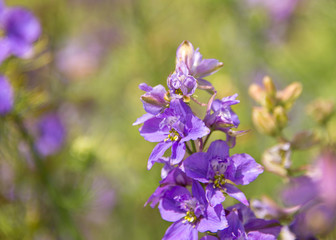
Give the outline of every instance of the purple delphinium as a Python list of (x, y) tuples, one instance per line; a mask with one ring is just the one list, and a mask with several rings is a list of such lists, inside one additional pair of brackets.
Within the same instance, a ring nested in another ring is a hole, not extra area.
[(66, 135), (66, 131), (64, 126), (61, 120), (57, 114), (53, 113), (48, 113), (40, 118), (37, 126), (38, 128), (38, 135), (37, 139), (35, 143), (36, 148), (42, 156), (47, 156), (52, 155), (59, 151), (63, 144), (65, 140)]
[(167, 108), (161, 113), (144, 122), (143, 126), (139, 129), (140, 133), (147, 141), (154, 142), (159, 142), (152, 152), (149, 158), (147, 168), (150, 169), (154, 163), (158, 161), (169, 148), (171, 148), (171, 156), (170, 160), (172, 165), (180, 163), (184, 157), (186, 149), (184, 144), (188, 141), (197, 139), (209, 134), (210, 130), (205, 125), (203, 121), (195, 116), (188, 105), (181, 100), (177, 99), (173, 99), (170, 103), (169, 108)]
[(157, 203), (158, 203), (165, 193), (165, 192), (169, 190), (175, 186), (180, 186), (185, 187), (192, 184), (192, 179), (186, 176), (186, 175), (180, 168), (176, 167), (169, 171), (167, 175), (164, 179), (160, 181), (160, 185), (150, 197), (146, 203), (145, 202), (145, 206), (150, 203), (150, 205), (153, 209), (155, 207)]
[(207, 76), (212, 74), (219, 70), (223, 65), (223, 63), (215, 59), (203, 59), (201, 54), (200, 53), (198, 47), (195, 51), (193, 45), (188, 41), (183, 41), (178, 48), (176, 54), (176, 65), (177, 65), (181, 62), (183, 62), (186, 66), (188, 70), (190, 75), (198, 79), (200, 79)]
[(33, 44), (39, 37), (41, 33), (41, 27), (39, 22), (35, 16), (29, 11), (23, 8), (17, 7), (6, 7), (0, 2), (0, 29), (3, 33), (3, 36), (0, 37), (0, 64), (4, 60), (11, 55), (22, 58), (30, 57), (33, 51)]
[(225, 141), (217, 140), (212, 142), (207, 152), (197, 152), (188, 157), (182, 164), (187, 176), (206, 184), (206, 198), (212, 206), (222, 203), (225, 199), (224, 193), (238, 200), (248, 206), (249, 204), (244, 194), (237, 187), (230, 183), (241, 185), (246, 185), (255, 180), (259, 174), (263, 173), (263, 167), (257, 163), (255, 161), (249, 154), (235, 154), (229, 157), (229, 147)]
[(0, 75), (0, 115), (2, 116), (7, 114), (12, 110), (14, 102), (13, 90), (12, 87), (5, 76)]
[(176, 186), (166, 192), (160, 201), (159, 208), (161, 215), (164, 220), (174, 222), (167, 230), (162, 240), (198, 240), (198, 232), (204, 232), (208, 231), (212, 232), (216, 232), (227, 227), (227, 221), (225, 216), (225, 212), (221, 204), (217, 205), (213, 207), (208, 204), (205, 197), (204, 189), (199, 182), (194, 181), (192, 187), (192, 195), (187, 188)]
[(158, 114), (163, 111), (165, 107), (167, 107), (168, 102), (165, 97), (167, 91), (166, 90), (162, 85), (158, 85), (154, 87), (152, 87), (144, 83), (143, 83), (139, 85), (140, 89), (146, 92), (146, 93), (142, 95), (140, 99), (141, 99), (144, 108), (147, 113), (154, 115)]
[(167, 80), (167, 84), (170, 90), (169, 94), (171, 98), (184, 98), (187, 102), (189, 99), (189, 97), (193, 95), (197, 87), (197, 81), (193, 76), (189, 75), (189, 71), (185, 63), (183, 62), (177, 62), (175, 72), (169, 76)]
[(229, 227), (217, 233), (220, 240), (276, 240), (281, 230), (281, 226), (279, 222), (275, 220), (268, 220), (260, 219), (256, 218), (254, 214), (251, 209), (242, 204), (237, 204), (232, 206), (227, 209), (228, 212), (227, 217)]

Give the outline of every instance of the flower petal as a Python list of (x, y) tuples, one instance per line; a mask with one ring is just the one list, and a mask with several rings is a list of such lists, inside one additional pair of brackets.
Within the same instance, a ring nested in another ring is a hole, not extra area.
[(194, 153), (184, 160), (183, 164), (184, 170), (187, 176), (194, 179), (204, 183), (206, 183), (210, 180), (207, 179), (207, 174), (208, 170), (209, 162), (206, 157), (206, 153), (200, 152), (196, 153)]
[(225, 185), (224, 183), (224, 188), (227, 194), (232, 197), (243, 203), (244, 205), (249, 206), (249, 203), (246, 197), (243, 192), (241, 192), (238, 188), (231, 184), (226, 183)]
[(158, 161), (160, 157), (162, 157), (166, 150), (171, 147), (172, 143), (173, 142), (159, 142), (154, 148), (148, 160), (147, 169), (150, 170), (154, 163)]
[(216, 232), (225, 228), (228, 227), (228, 223), (226, 218), (225, 216), (225, 212), (222, 205), (220, 204), (214, 207), (209, 206), (207, 207), (206, 216), (205, 218), (202, 218), (197, 226), (197, 230), (201, 232), (209, 231), (214, 232)]
[(215, 206), (224, 202), (225, 198), (224, 194), (222, 193), (220, 189), (216, 188), (215, 188), (213, 184), (209, 184), (206, 188), (206, 197), (210, 205), (211, 206)]
[(236, 167), (236, 172), (234, 178), (235, 179), (229, 179), (231, 180), (235, 183), (244, 185), (248, 184), (256, 179), (260, 173), (261, 174), (263, 171), (263, 167), (259, 164), (249, 155), (244, 153), (245, 154), (234, 154), (231, 158), (233, 162)]
[(198, 232), (192, 225), (187, 222), (183, 223), (183, 221), (181, 220), (172, 224), (167, 230), (162, 240), (197, 240), (198, 238)]

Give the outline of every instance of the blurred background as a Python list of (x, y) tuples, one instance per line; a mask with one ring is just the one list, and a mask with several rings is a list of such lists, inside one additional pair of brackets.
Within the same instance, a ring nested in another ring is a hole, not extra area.
[[(155, 164), (151, 171), (146, 170), (147, 160), (155, 144), (144, 141), (132, 123), (145, 112), (139, 98), (142, 93), (137, 86), (144, 82), (152, 86), (159, 84), (165, 85), (168, 75), (174, 71), (176, 49), (183, 40), (189, 40), (195, 48), (199, 47), (204, 58), (215, 58), (225, 64), (219, 72), (207, 78), (217, 89), (219, 98), (238, 93), (241, 102), (233, 108), (240, 118), (241, 124), (239, 130), (251, 129), (249, 133), (238, 138), (234, 153), (247, 152), (259, 162), (263, 151), (274, 144), (274, 140), (258, 134), (252, 124), (251, 110), (254, 103), (248, 95), (248, 86), (253, 83), (261, 83), (263, 76), (269, 75), (280, 90), (293, 81), (300, 81), (303, 86), (303, 92), (290, 114), (291, 125), (284, 132), (290, 137), (293, 130), (313, 128), (314, 123), (305, 113), (305, 106), (316, 98), (335, 99), (336, 79), (336, 2), (332, 0), (197, 0), (191, 1), (157, 0), (6, 0), (8, 6), (24, 6), (33, 12), (41, 22), (43, 32), (35, 47), (35, 57), (30, 61), (14, 61), (6, 65), (6, 71), (15, 90), (15, 111), (25, 117), (25, 125), (32, 134), (43, 131), (43, 119), (53, 118), (51, 125), (60, 128), (61, 146), (46, 154), (42, 171), (32, 162), (26, 144), (21, 142), (17, 126), (8, 121), (1, 120), (0, 133), (0, 239), (36, 239), (40, 240), (67, 239), (154, 239), (161, 239), (170, 223), (161, 219), (158, 209), (143, 206), (159, 184), (161, 166)], [(259, 197), (263, 194), (269, 194), (276, 199), (280, 178), (265, 172), (253, 183), (242, 189), (249, 198)], [(294, 153), (294, 164), (311, 161), (314, 156), (314, 149), (310, 152)], [(336, 121), (329, 125), (331, 133), (336, 136)], [(224, 138), (224, 134), (219, 133), (211, 138)], [(43, 178), (35, 177), (42, 174)]]

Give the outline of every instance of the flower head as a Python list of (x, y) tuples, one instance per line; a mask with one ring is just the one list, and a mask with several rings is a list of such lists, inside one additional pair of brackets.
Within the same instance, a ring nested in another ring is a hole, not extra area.
[(172, 165), (180, 163), (185, 155), (185, 142), (198, 139), (206, 135), (210, 132), (201, 119), (197, 118), (192, 112), (189, 106), (179, 99), (175, 99), (170, 102), (169, 108), (167, 108), (160, 114), (145, 121), (143, 125), (139, 130), (141, 135), (148, 141), (153, 142), (159, 142), (152, 152), (149, 158), (147, 168), (150, 169), (154, 163), (158, 161), (163, 155), (167, 149), (171, 148), (171, 158), (170, 160)]
[(41, 33), (41, 29), (40, 24), (34, 15), (29, 11), (23, 8), (18, 7), (8, 8), (4, 7), (0, 8), (0, 31), (3, 32), (3, 36), (0, 39), (0, 63), (8, 57), (12, 55), (22, 58), (30, 57), (33, 51), (33, 44), (39, 37)]
[(179, 186), (174, 187), (165, 193), (160, 203), (159, 208), (162, 218), (167, 221), (175, 222), (168, 229), (163, 239), (168, 240), (168, 239), (181, 240), (198, 239), (198, 232), (203, 232), (207, 231), (216, 232), (227, 227), (227, 221), (225, 217), (225, 213), (221, 204), (213, 207), (207, 204), (205, 197), (203, 188), (198, 182), (194, 181), (192, 188), (192, 195), (186, 188)]
[(184, 168), (187, 175), (188, 176), (196, 180), (207, 184), (206, 189), (206, 195), (207, 199), (212, 206), (219, 204), (225, 200), (225, 193), (247, 205), (249, 204), (244, 194), (236, 187), (230, 183), (245, 185), (255, 180), (259, 174), (263, 172), (262, 166), (255, 162), (255, 161), (249, 154), (235, 154), (229, 157), (229, 147), (225, 141), (218, 140), (211, 143), (210, 147), (206, 153), (201, 152), (195, 153), (188, 157), (183, 163)]
[(198, 79), (212, 74), (219, 70), (223, 65), (223, 63), (215, 59), (203, 59), (202, 55), (200, 53), (198, 47), (195, 51), (193, 45), (188, 41), (183, 41), (178, 48), (176, 54), (176, 65), (180, 64), (180, 62), (183, 62), (186, 66), (189, 71), (189, 74), (194, 77)]

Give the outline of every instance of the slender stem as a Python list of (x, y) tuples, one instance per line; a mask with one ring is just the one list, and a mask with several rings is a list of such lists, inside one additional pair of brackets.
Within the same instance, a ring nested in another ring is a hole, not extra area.
[(206, 137), (203, 143), (203, 145), (202, 149), (204, 149), (206, 145), (206, 144), (210, 137), (213, 131), (210, 131), (210, 132)]
[(194, 153), (197, 152), (196, 147), (194, 140), (189, 141), (191, 142), (192, 149)]
[(193, 101), (201, 106), (205, 107), (208, 105), (206, 103), (202, 103), (197, 100), (196, 98), (192, 97), (191, 98)]
[(60, 196), (56, 188), (53, 187), (48, 176), (47, 170), (43, 160), (39, 153), (36, 150), (33, 140), (25, 126), (20, 116), (14, 116), (14, 120), (17, 126), (19, 131), (29, 147), (32, 155), (33, 160), (36, 166), (39, 179), (40, 177), (40, 182), (47, 192), (48, 195), (56, 210), (64, 224), (67, 227), (74, 239), (81, 240), (82, 238), (79, 233), (71, 216), (67, 210), (62, 205), (62, 201), (59, 196)]
[(189, 147), (187, 143), (185, 143), (186, 149), (189, 154), (189, 155), (193, 154), (193, 153)]

